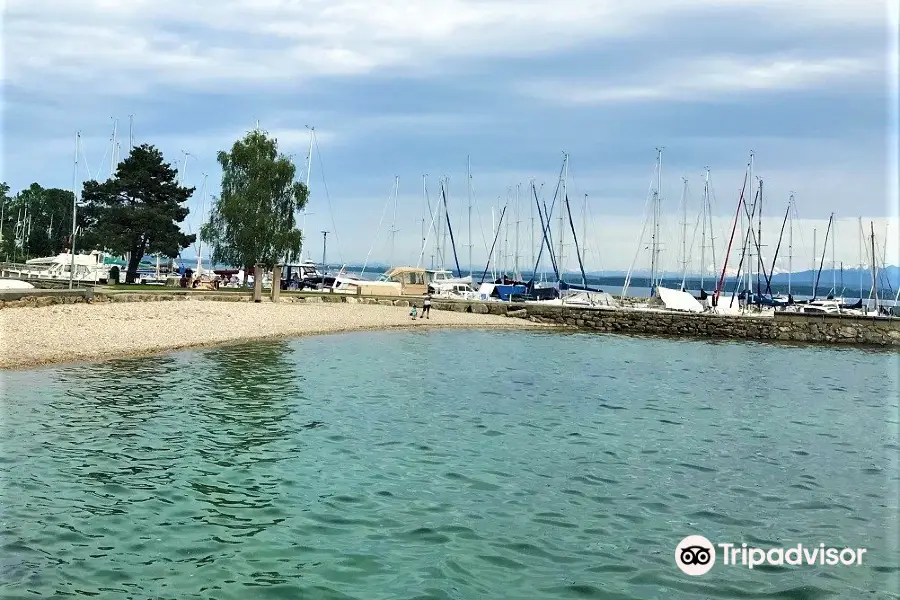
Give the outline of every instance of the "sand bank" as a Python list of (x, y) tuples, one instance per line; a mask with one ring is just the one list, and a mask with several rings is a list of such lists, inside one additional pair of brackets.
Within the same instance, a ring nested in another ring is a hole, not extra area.
[(181, 301), (108, 303), (57, 305), (38, 308), (8, 308), (0, 311), (0, 368), (6, 369), (57, 363), (96, 360), (153, 353), (184, 348), (217, 345), (249, 340), (356, 331), (401, 328), (474, 327), (479, 328), (529, 328), (542, 327), (526, 321), (494, 315), (439, 311), (432, 312), (431, 319), (411, 321), (408, 307), (334, 303), (298, 304), (244, 303), (189, 300)]

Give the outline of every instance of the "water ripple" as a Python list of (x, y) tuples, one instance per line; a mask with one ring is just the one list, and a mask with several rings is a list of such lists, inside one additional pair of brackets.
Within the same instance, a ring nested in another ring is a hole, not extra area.
[[(432, 331), (375, 333), (262, 343), (6, 374), (0, 436), (0, 598), (85, 596), (105, 598), (326, 598), (341, 599), (600, 598), (608, 600), (726, 598), (813, 600), (821, 598), (898, 599), (896, 524), (898, 424), (891, 354), (722, 343), (713, 344), (578, 334)], [(823, 542), (869, 548), (868, 563), (850, 569), (718, 566), (704, 578), (689, 578), (674, 567), (674, 545), (688, 533), (765, 547)]]

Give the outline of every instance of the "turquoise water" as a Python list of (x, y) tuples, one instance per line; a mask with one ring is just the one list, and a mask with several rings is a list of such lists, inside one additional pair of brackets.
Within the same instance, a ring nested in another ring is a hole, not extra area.
[[(2, 598), (85, 596), (103, 598), (461, 598), (673, 598), (898, 598), (898, 446), (897, 353), (527, 332), (432, 331), (353, 334), (177, 353), (161, 357), (5, 373), (1, 441), (0, 533)], [(674, 564), (675, 545), (688, 534), (763, 547), (825, 544), (869, 549), (861, 566), (717, 567), (700, 578), (682, 574)]]

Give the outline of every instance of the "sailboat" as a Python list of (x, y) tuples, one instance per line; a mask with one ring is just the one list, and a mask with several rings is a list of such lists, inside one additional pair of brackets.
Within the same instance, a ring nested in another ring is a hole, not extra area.
[(645, 203), (644, 216), (642, 228), (638, 242), (638, 247), (631, 264), (626, 274), (622, 295), (627, 296), (632, 278), (633, 271), (642, 252), (649, 248), (644, 244), (648, 226), (651, 228), (649, 245), (651, 268), (649, 285), (651, 299), (654, 295), (656, 287), (660, 282), (659, 264), (660, 244), (660, 207), (662, 155), (663, 148), (657, 148), (657, 156), (647, 198)]
[[(526, 292), (522, 295), (525, 302), (536, 302), (548, 305), (572, 305), (582, 307), (598, 308), (615, 306), (616, 302), (611, 295), (600, 289), (588, 286), (583, 256), (584, 236), (579, 244), (568, 195), (568, 173), (569, 155), (565, 152), (558, 184), (549, 208), (539, 200), (536, 188), (532, 182), (531, 188), (541, 227), (541, 242), (532, 272), (531, 280), (524, 284)], [(563, 239), (566, 229), (566, 220), (572, 236), (573, 244), (581, 278), (581, 284), (565, 281), (561, 259), (564, 247)], [(556, 277), (556, 283), (551, 287), (546, 287), (535, 281), (535, 274), (538, 272), (545, 247)], [(551, 226), (553, 211), (558, 202), (560, 206), (558, 250), (554, 253)]]
[[(428, 193), (427, 175), (423, 175), (423, 197), (426, 212), (432, 217), (426, 233), (423, 220), (423, 237), (422, 246), (417, 265), (413, 266), (392, 266), (379, 278), (377, 282), (401, 286), (402, 295), (422, 295), (426, 292), (441, 296), (464, 292), (468, 299), (476, 294), (471, 287), (472, 277), (462, 275), (457, 255), (455, 239), (449, 214), (447, 196), (447, 179), (440, 179), (441, 200), (433, 210)], [(457, 268), (457, 274), (455, 277), (452, 271), (443, 268), (443, 249), (441, 237), (449, 235)], [(435, 252), (441, 268), (427, 269), (421, 266), (431, 233), (435, 233)]]

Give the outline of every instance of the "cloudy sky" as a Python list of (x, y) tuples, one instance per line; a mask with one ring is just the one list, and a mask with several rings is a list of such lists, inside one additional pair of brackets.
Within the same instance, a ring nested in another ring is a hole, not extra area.
[[(200, 187), (206, 172), (209, 192), (216, 194), (220, 176), (214, 154), (257, 125), (275, 135), (305, 177), (310, 126), (316, 129), (307, 222), (309, 255), (321, 259), (321, 230), (329, 229), (329, 260), (391, 260), (389, 237), (394, 207), (386, 208), (396, 176), (399, 180), (393, 263), (416, 262), (420, 253), (424, 174), (432, 201), (438, 197), (439, 177), (449, 177), (449, 201), (462, 263), (467, 263), (466, 160), (470, 155), (476, 215), (472, 245), (475, 263), (483, 263), (491, 236), (491, 213), (523, 186), (519, 208), (521, 265), (530, 261), (530, 206), (526, 196), (532, 178), (549, 203), (565, 152), (570, 154), (568, 187), (578, 234), (586, 229), (588, 269), (628, 269), (639, 249), (644, 209), (658, 147), (663, 147), (662, 194), (663, 265), (677, 270), (683, 176), (688, 179), (689, 236), (693, 232), (703, 188), (704, 167), (711, 169), (716, 245), (724, 245), (750, 153), (765, 190), (764, 243), (774, 245), (790, 192), (796, 197), (795, 270), (811, 265), (814, 227), (820, 244), (830, 212), (837, 213), (836, 260), (859, 264), (859, 217), (874, 222), (880, 248), (887, 237), (888, 262), (897, 263), (896, 132), (897, 3), (883, 0), (569, 0), (555, 4), (533, 0), (382, 0), (373, 3), (360, 0), (7, 0), (3, 26), (3, 176), (15, 190), (37, 181), (46, 186), (72, 187), (75, 131), (82, 131), (79, 179), (108, 176), (114, 117), (123, 154), (128, 148), (130, 114), (136, 142), (152, 142), (180, 167), (187, 151), (186, 181), (198, 189), (186, 227), (194, 232), (202, 218)], [(508, 253), (514, 254), (515, 222), (512, 218)], [(648, 253), (637, 257), (637, 268), (649, 266)]]

